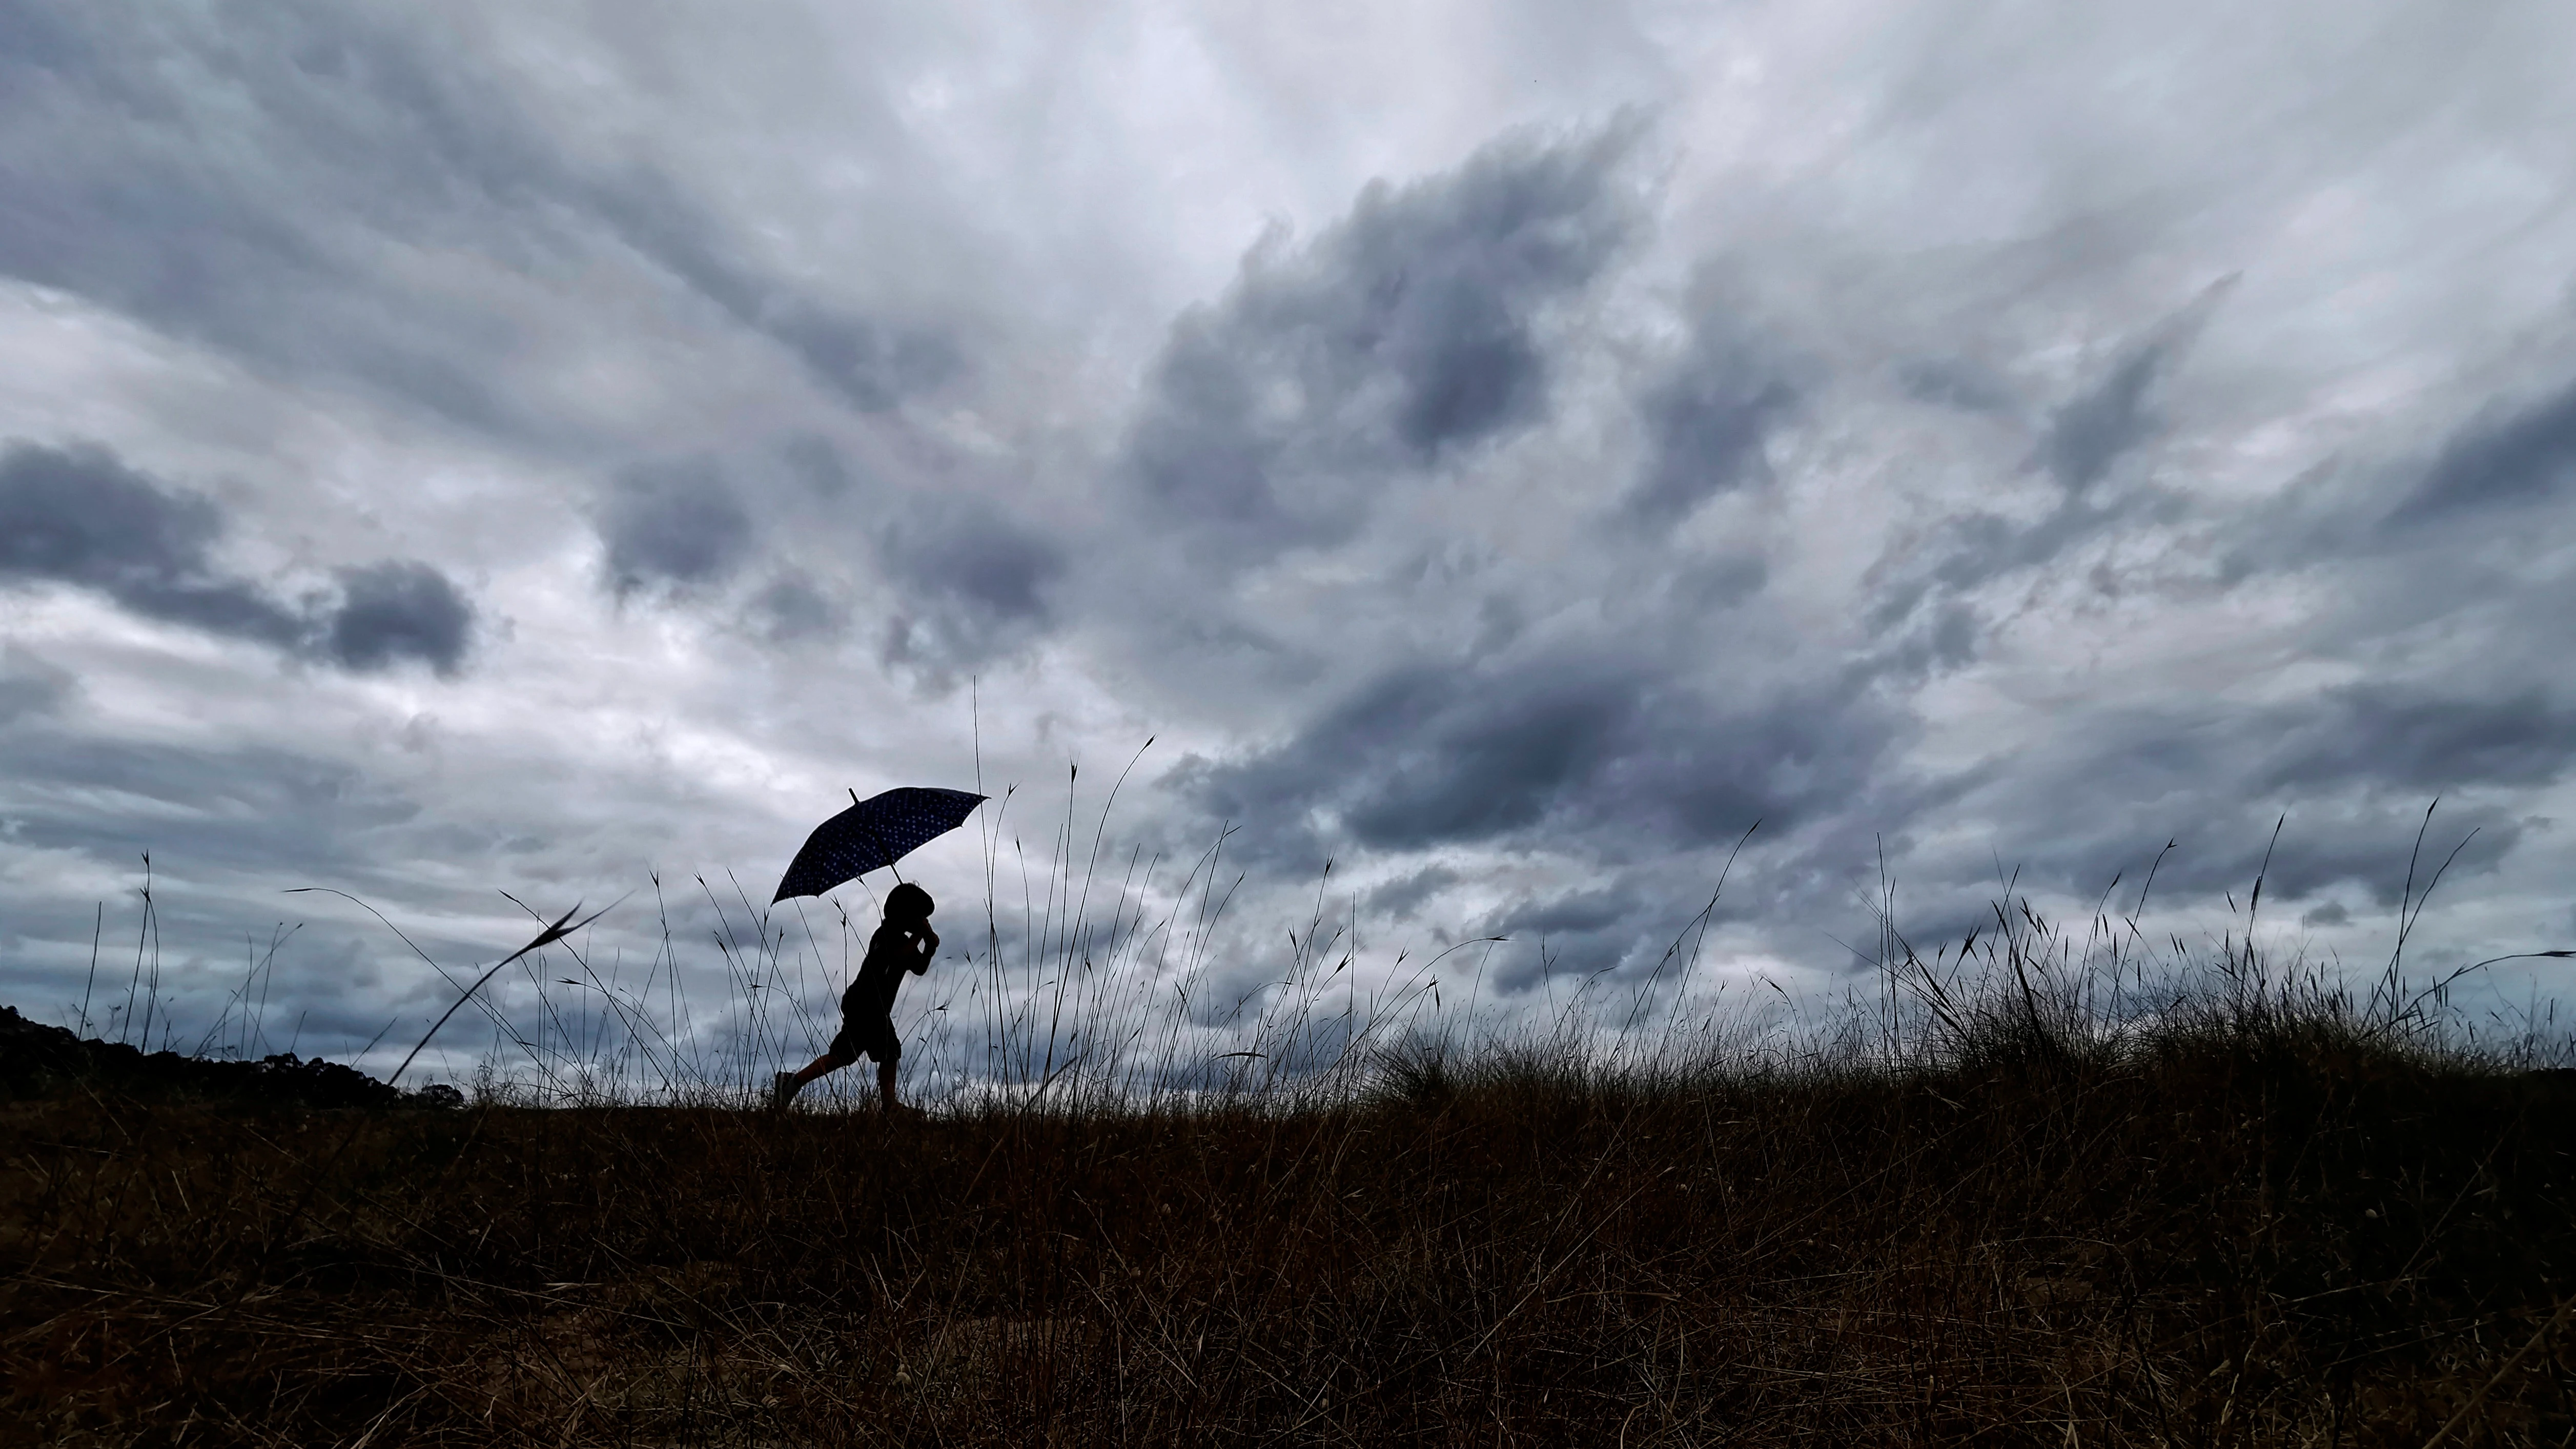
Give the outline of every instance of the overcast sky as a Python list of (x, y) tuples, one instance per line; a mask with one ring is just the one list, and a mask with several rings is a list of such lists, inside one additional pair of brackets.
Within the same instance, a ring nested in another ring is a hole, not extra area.
[[(253, 938), (294, 922), (267, 1015), (334, 1053), (442, 1007), (448, 987), (331, 887), (365, 897), (452, 969), (495, 958), (528, 932), (502, 889), (547, 912), (639, 892), (599, 929), (601, 950), (651, 953), (654, 887), (735, 873), (755, 899), (846, 792), (925, 783), (1021, 794), (910, 865), (980, 935), (987, 840), (1043, 863), (1072, 798), (1086, 843), (1109, 783), (1136, 753), (1106, 849), (1189, 861), (1230, 821), (1228, 979), (1258, 980), (1318, 907), (1359, 927), (1364, 967), (1498, 934), (1485, 991), (1540, 1000), (1542, 972), (1648, 971), (1753, 823), (1702, 971), (1838, 996), (1884, 862), (1923, 937), (1966, 929), (2007, 874), (2053, 908), (2131, 892), (2170, 840), (2150, 909), (2187, 936), (2225, 931), (2284, 815), (2264, 909), (2280, 950), (2377, 965), (2426, 805), (2440, 852), (2476, 830), (2425, 922), (2426, 962), (2576, 944), (2576, 686), (2566, 662), (2576, 604), (2576, 12), (2556, 3), (1570, 3), (1213, 5), (0, 3), (0, 997), (47, 1021), (74, 1018), (103, 918), (102, 1000), (122, 1002), (149, 850), (180, 1033), (214, 1015)], [(2496, 978), (2516, 1003), (2559, 995), (2569, 973), (2553, 962)]]

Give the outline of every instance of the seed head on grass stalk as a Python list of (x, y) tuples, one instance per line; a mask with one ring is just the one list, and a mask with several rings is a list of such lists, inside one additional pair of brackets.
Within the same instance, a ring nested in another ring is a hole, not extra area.
[(574, 923), (572, 918), (580, 909), (579, 903), (542, 929), (532, 940), (498, 962), (474, 982), (438, 1019), (387, 1079), (389, 1086), (397, 1079), (459, 1008), (502, 969), (535, 951), (584, 929), (623, 901), (622, 896), (619, 901)]
[[(469, 985), (437, 1020), (385, 1081), (393, 1085), (450, 1018), (502, 969), (535, 951), (588, 927), (624, 900), (575, 921), (579, 903), (548, 924), (526, 944), (504, 957)], [(353, 1116), (335, 1148), (310, 1175), (304, 1191), (262, 1254), (257, 1270), (245, 1277), (240, 1293), (228, 1304), (222, 1322), (228, 1326), (263, 1278), (277, 1247), (290, 1239), (331, 1171), (353, 1143), (366, 1118), (361, 1114)], [(356, 901), (356, 897), (329, 888), (294, 888), (290, 893), (318, 890)]]

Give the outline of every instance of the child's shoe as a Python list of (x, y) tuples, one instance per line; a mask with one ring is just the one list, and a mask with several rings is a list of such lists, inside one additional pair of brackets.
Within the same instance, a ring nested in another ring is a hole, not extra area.
[(784, 1111), (796, 1097), (801, 1087), (793, 1072), (780, 1072), (774, 1076), (769, 1105), (772, 1111)]

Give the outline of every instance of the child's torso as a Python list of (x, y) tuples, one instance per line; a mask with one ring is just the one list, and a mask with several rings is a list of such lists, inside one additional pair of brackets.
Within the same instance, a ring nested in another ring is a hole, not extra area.
[(879, 1014), (889, 1011), (903, 974), (921, 957), (919, 938), (909, 930), (889, 925), (880, 927), (874, 935), (858, 973), (842, 1000), (845, 1015), (856, 1010)]

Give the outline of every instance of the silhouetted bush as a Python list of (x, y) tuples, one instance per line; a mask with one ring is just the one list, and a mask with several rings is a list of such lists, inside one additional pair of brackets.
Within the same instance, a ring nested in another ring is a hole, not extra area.
[(105, 1094), (161, 1100), (194, 1100), (276, 1108), (327, 1108), (456, 1107), (464, 1101), (457, 1088), (436, 1083), (418, 1092), (405, 1092), (340, 1063), (278, 1054), (251, 1061), (200, 1058), (165, 1050), (148, 1054), (128, 1044), (82, 1038), (66, 1028), (28, 1021), (13, 1008), (0, 1005), (0, 1100), (35, 1100), (69, 1095)]

